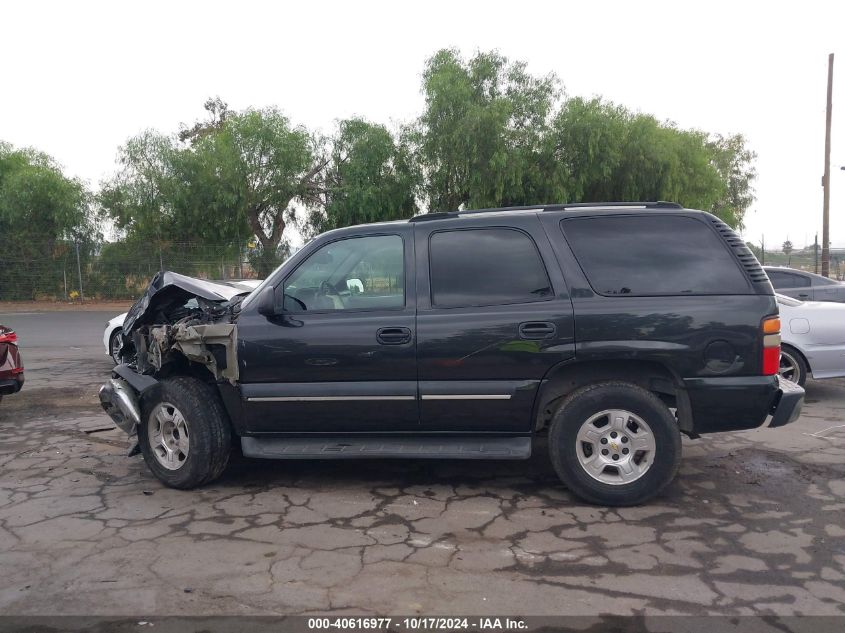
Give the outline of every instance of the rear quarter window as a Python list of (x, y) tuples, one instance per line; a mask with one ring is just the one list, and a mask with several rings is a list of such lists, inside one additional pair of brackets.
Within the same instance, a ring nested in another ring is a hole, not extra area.
[(705, 224), (691, 217), (662, 216), (611, 216), (563, 219), (560, 226), (594, 292), (608, 296), (648, 296), (748, 294), (753, 291), (742, 270), (723, 240)]

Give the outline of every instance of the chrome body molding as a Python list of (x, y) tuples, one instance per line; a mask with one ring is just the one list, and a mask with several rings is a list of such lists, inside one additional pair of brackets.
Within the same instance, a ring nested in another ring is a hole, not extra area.
[[(247, 397), (247, 402), (327, 402), (350, 401), (411, 401), (416, 400), (417, 396), (405, 395), (344, 395), (340, 396), (279, 396)], [(426, 400), (509, 400), (512, 396), (508, 394), (422, 394), (419, 399)]]

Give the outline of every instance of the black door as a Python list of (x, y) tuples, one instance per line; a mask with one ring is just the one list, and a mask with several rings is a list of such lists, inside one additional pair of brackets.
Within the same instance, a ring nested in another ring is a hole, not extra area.
[(391, 233), (353, 235), (313, 245), (304, 260), (275, 288), (276, 300), (282, 314), (269, 318), (253, 312), (242, 314), (238, 322), (240, 380), (246, 427), (252, 433), (317, 433), (410, 431), (418, 428), (415, 344), (415, 320), (412, 227), (399, 225)]
[(502, 432), (525, 433), (531, 429), (534, 400), (542, 378), (552, 366), (574, 355), (573, 310), (560, 271), (536, 215), (508, 216), (508, 227), (490, 226), (490, 217), (418, 222), (415, 235), (418, 279), (417, 353), (419, 374), (421, 428), (427, 431), (458, 432)]

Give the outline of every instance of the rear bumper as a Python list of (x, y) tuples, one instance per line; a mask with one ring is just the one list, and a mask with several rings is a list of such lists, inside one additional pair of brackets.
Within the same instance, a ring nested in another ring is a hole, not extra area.
[(22, 372), (10, 377), (0, 377), (0, 395), (7, 395), (17, 393), (22, 387), (24, 383), (24, 376)]
[(769, 425), (771, 427), (780, 427), (795, 421), (800, 415), (803, 406), (805, 390), (798, 385), (782, 378), (778, 375), (779, 383), (780, 396), (774, 407), (772, 414), (772, 419)]
[(768, 416), (772, 416), (771, 427), (783, 426), (799, 418), (803, 403), (804, 389), (778, 376), (748, 376), (746, 377), (696, 378), (684, 380), (690, 401), (694, 432), (699, 434), (750, 429), (764, 425)]

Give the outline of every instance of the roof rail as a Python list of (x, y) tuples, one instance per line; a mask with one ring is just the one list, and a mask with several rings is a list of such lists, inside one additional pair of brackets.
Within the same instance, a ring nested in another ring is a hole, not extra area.
[(655, 201), (651, 202), (586, 202), (546, 206), (546, 210), (553, 210), (549, 207), (554, 206), (556, 210), (566, 209), (607, 208), (637, 208), (658, 209), (662, 208), (681, 209), (685, 208), (680, 204), (675, 202), (663, 201)]
[(677, 203), (665, 201), (654, 201), (652, 202), (598, 202), (562, 203), (539, 205), (514, 206), (510, 207), (476, 209), (461, 211), (441, 211), (422, 214), (413, 217), (408, 221), (415, 222), (453, 218), (467, 215), (487, 213), (518, 211), (554, 211), (582, 209), (628, 208), (633, 209), (681, 209), (685, 207)]

